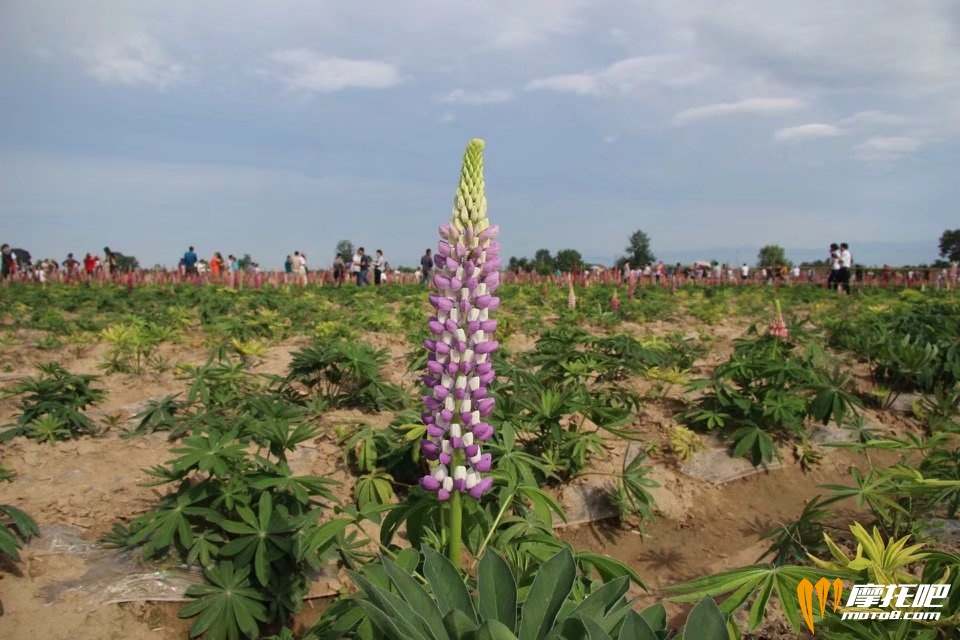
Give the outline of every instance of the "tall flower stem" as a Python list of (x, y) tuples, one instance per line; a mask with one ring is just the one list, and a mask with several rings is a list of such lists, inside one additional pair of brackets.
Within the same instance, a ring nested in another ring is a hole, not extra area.
[(450, 518), (449, 541), (448, 558), (455, 567), (460, 569), (462, 560), (462, 506), (461, 493), (455, 490), (451, 495), (449, 502), (450, 506)]

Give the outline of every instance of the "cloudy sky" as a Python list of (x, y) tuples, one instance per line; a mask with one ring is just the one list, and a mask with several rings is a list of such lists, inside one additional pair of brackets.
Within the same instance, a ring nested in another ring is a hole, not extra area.
[(314, 265), (328, 260), (340, 238), (383, 250), (394, 263), (411, 263), (434, 239), (436, 225), (448, 216), (463, 147), (471, 137), (485, 137), (489, 214), (501, 225), (506, 256), (573, 247), (592, 260), (612, 261), (635, 228), (648, 231), (656, 254), (666, 260), (752, 260), (763, 243), (782, 244), (794, 260), (818, 256), (829, 241), (849, 241), (861, 262), (933, 261), (942, 230), (960, 226), (960, 4), (954, 0), (634, 0), (488, 0), (242, 1), (1, 0), (0, 16), (0, 237), (41, 256), (111, 247), (152, 263), (174, 264), (190, 242), (203, 254), (248, 252), (267, 266), (279, 265), (294, 248), (306, 251)]

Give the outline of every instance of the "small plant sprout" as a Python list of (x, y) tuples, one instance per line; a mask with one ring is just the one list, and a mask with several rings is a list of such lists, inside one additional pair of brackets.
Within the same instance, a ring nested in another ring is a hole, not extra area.
[(426, 383), (429, 393), (423, 397), (425, 411), (422, 415), (427, 437), (420, 442), (423, 455), (431, 464), (430, 472), (419, 480), (422, 489), (436, 493), (439, 500), (450, 502), (449, 558), (456, 567), (461, 565), (462, 493), (478, 500), (493, 484), (493, 477), (481, 475), (491, 470), (491, 455), (482, 453), (479, 445), (493, 436), (493, 428), (483, 420), (493, 411), (494, 399), (488, 395), (487, 387), (494, 378), (492, 355), (499, 345), (491, 338), (497, 324), (490, 314), (499, 307), (500, 300), (493, 295), (499, 286), (499, 246), (497, 242), (498, 226), (490, 226), (486, 213), (482, 157), (485, 142), (476, 138), (468, 144), (464, 155), (460, 182), (456, 193), (451, 223), (439, 227), (441, 239), (434, 261), (437, 268), (433, 280), (434, 291), (428, 299), (436, 311), (427, 324), (432, 335), (423, 343), (428, 352)]

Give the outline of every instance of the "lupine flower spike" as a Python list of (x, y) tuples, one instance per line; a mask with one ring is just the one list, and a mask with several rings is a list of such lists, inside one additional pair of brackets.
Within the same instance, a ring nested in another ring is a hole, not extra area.
[(576, 309), (577, 299), (574, 290), (572, 278), (569, 282), (568, 305), (568, 309)]
[(615, 312), (619, 310), (620, 306), (620, 301), (618, 297), (618, 288), (615, 288), (612, 297), (610, 301), (610, 307), (611, 311)]
[(779, 338), (788, 338), (789, 336), (788, 330), (783, 317), (779, 300), (775, 300), (775, 316), (769, 327), (769, 334)]
[(439, 501), (447, 501), (456, 494), (466, 494), (477, 500), (492, 487), (493, 478), (483, 475), (491, 470), (491, 454), (481, 452), (481, 444), (493, 435), (493, 428), (484, 420), (493, 410), (494, 400), (488, 393), (488, 386), (495, 378), (491, 356), (499, 344), (492, 339), (497, 324), (492, 315), (501, 302), (494, 294), (500, 284), (498, 227), (489, 225), (484, 188), (482, 153), (485, 142), (475, 138), (468, 145), (464, 156), (460, 181), (455, 198), (451, 223), (439, 226), (440, 239), (434, 260), (437, 267), (429, 300), (435, 311), (428, 324), (432, 336), (423, 343), (428, 352), (427, 373), (423, 380), (429, 392), (423, 398), (425, 411), (422, 415), (427, 437), (421, 441), (421, 451), (431, 465), (430, 472), (419, 480), (423, 489), (437, 494)]

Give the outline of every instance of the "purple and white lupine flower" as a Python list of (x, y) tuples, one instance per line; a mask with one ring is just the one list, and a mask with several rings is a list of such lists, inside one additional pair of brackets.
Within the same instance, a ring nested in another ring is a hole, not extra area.
[(493, 486), (493, 477), (483, 475), (492, 469), (491, 454), (482, 452), (481, 447), (495, 432), (486, 419), (493, 410), (494, 401), (487, 389), (495, 376), (491, 356), (499, 344), (492, 338), (497, 324), (492, 315), (501, 302), (494, 294), (500, 283), (500, 264), (497, 225), (491, 226), (486, 215), (482, 156), (484, 141), (474, 138), (465, 151), (460, 181), (455, 198), (451, 223), (439, 226), (440, 239), (434, 259), (436, 268), (432, 280), (434, 291), (428, 298), (436, 312), (427, 323), (432, 336), (423, 343), (428, 351), (427, 374), (423, 379), (429, 393), (423, 397), (425, 411), (422, 415), (427, 435), (421, 442), (422, 453), (431, 465), (430, 472), (419, 481), (422, 488), (437, 493), (438, 500), (445, 501), (456, 491), (478, 499)]

